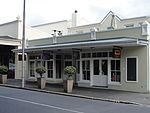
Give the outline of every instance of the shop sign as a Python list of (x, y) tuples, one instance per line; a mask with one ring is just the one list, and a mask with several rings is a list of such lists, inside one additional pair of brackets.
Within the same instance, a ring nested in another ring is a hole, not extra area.
[(119, 49), (113, 49), (113, 58), (120, 58), (121, 56), (121, 50)]

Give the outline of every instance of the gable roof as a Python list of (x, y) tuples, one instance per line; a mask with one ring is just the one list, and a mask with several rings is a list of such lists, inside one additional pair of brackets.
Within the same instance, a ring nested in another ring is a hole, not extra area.
[(100, 23), (102, 24), (110, 15), (115, 15), (115, 16), (120, 22), (121, 20), (117, 15), (116, 16), (114, 12), (110, 11), (103, 19)]

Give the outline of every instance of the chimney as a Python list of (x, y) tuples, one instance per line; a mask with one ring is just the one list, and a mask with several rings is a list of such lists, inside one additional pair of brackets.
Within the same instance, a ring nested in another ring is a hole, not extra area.
[(76, 9), (72, 15), (72, 27), (76, 27), (78, 23), (78, 13)]

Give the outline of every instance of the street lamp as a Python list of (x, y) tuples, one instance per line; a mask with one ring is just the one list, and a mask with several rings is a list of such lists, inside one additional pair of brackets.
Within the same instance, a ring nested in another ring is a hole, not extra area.
[(23, 5), (23, 25), (22, 38), (22, 88), (24, 88), (25, 74), (25, 67), (24, 60), (25, 52), (24, 54), (25, 44), (25, 6), (26, 0), (24, 0)]

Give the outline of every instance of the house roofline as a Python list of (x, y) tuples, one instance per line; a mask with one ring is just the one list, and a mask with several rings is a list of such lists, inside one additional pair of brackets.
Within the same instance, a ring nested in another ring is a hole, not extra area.
[(61, 20), (63, 21), (59, 21), (47, 23), (36, 25), (30, 27), (37, 27), (45, 25), (53, 24), (63, 22), (67, 22), (69, 20)]

